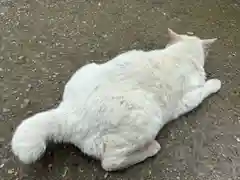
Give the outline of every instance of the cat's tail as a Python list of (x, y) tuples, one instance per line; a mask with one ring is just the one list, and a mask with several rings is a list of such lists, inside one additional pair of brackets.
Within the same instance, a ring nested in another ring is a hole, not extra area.
[(38, 113), (30, 117), (25, 120), (19, 125), (14, 133), (11, 143), (13, 153), (20, 159), (23, 163), (28, 164), (32, 163), (39, 159), (44, 153), (46, 149), (46, 144), (48, 140), (61, 141), (67, 138), (67, 134), (65, 124), (66, 118), (64, 120), (65, 114), (57, 109), (53, 109), (47, 111)]

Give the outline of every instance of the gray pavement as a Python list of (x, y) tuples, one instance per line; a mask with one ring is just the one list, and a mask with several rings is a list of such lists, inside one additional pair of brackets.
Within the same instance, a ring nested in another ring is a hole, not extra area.
[[(14, 1), (0, 0), (0, 180), (7, 180), (128, 180), (235, 180), (240, 179), (240, 43), (240, 0), (178, 0), (174, 1), (166, 0), (53, 0), (24, 0)], [(21, 164), (11, 153), (9, 144), (14, 128), (25, 118), (39, 111), (55, 106), (60, 100), (64, 85), (71, 75), (81, 66), (92, 61), (101, 63), (101, 60), (107, 60), (124, 51), (132, 49), (143, 49), (147, 50), (161, 48), (167, 43), (167, 27), (169, 27), (180, 33), (193, 33), (201, 37), (208, 38), (216, 37), (220, 39), (213, 46), (207, 62), (206, 67), (209, 77), (215, 77), (222, 80), (223, 86), (220, 92), (208, 99), (195, 111), (167, 125), (159, 134), (157, 139), (162, 146), (162, 150), (157, 156), (124, 171), (113, 173), (107, 173), (102, 170), (99, 162), (85, 156), (77, 149), (70, 145), (51, 145), (48, 151), (42, 160), (30, 166)]]

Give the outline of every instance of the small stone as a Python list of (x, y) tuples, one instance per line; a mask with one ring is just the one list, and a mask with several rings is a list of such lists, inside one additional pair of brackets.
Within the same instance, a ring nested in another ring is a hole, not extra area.
[(24, 108), (28, 106), (30, 102), (30, 100), (28, 99), (24, 99), (23, 103), (21, 104), (21, 108)]
[(188, 35), (194, 35), (194, 33), (192, 32), (187, 32)]
[(150, 169), (149, 171), (149, 175), (153, 174), (152, 173)]
[(14, 63), (21, 64), (25, 64), (27, 60), (25, 56), (19, 56), (17, 61)]
[(28, 86), (26, 90), (27, 92), (30, 91), (30, 90), (32, 87), (31, 83), (30, 85), (29, 83)]
[(109, 35), (105, 34), (104, 33), (103, 38), (107, 38), (108, 36)]
[(104, 179), (108, 178), (109, 174), (110, 173), (105, 173), (104, 175)]
[(64, 174), (63, 172), (62, 177), (65, 177), (66, 176), (68, 171), (68, 167), (65, 167), (64, 170)]
[(13, 174), (14, 173), (14, 169), (10, 169), (6, 172), (9, 174)]
[(6, 113), (10, 111), (10, 109), (4, 108), (2, 110), (3, 113)]
[(25, 57), (23, 56), (19, 56), (18, 59), (21, 60)]
[(26, 115), (27, 114), (28, 115), (32, 115), (33, 111), (27, 111)]
[(240, 142), (240, 138), (235, 136), (236, 141), (239, 142)]

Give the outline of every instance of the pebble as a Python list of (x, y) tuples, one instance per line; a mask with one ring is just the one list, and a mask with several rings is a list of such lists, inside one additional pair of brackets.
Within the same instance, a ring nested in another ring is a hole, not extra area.
[(10, 111), (10, 109), (4, 108), (2, 110), (3, 113), (6, 113)]
[(9, 174), (13, 174), (14, 173), (14, 169), (10, 169), (6, 172)]
[(240, 138), (235, 136), (236, 141), (239, 142), (240, 142)]
[(194, 33), (192, 32), (187, 32), (188, 35), (194, 35)]
[(23, 56), (19, 56), (18, 59), (21, 60), (25, 57)]
[(109, 174), (110, 173), (105, 173), (104, 175), (104, 179), (108, 178)]
[(24, 108), (28, 106), (30, 102), (30, 100), (28, 99), (24, 99), (23, 103), (19, 106), (22, 108)]
[(28, 86), (26, 90), (27, 92), (30, 91), (30, 90), (32, 87), (31, 83), (30, 85), (29, 83)]
[(54, 165), (50, 164), (49, 163), (48, 168), (52, 168), (52, 166)]
[(64, 172), (62, 176), (63, 177), (65, 177), (66, 176), (68, 171), (68, 167), (66, 167), (64, 168)]

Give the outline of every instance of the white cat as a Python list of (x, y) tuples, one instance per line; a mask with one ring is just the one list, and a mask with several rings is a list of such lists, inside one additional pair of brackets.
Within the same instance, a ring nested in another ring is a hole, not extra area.
[(170, 42), (165, 49), (149, 51), (134, 50), (118, 55), (110, 61), (102, 65), (98, 65), (93, 63), (85, 66), (78, 70), (72, 77), (66, 85), (63, 96), (63, 99), (58, 108), (39, 113), (23, 121), (16, 130), (12, 140), (12, 149), (14, 154), (24, 163), (32, 163), (40, 158), (45, 152), (47, 141), (64, 142), (69, 142), (80, 148), (83, 152), (100, 160), (103, 168), (108, 171), (112, 171), (122, 169), (143, 161), (147, 158), (155, 155), (160, 149), (160, 144), (154, 139), (161, 128), (170, 121), (173, 120), (197, 107), (203, 100), (211, 94), (217, 92), (221, 86), (221, 82), (217, 79), (206, 80), (204, 68), (205, 56), (209, 47), (216, 39), (201, 40), (200, 38), (194, 36), (180, 35), (169, 29)]

